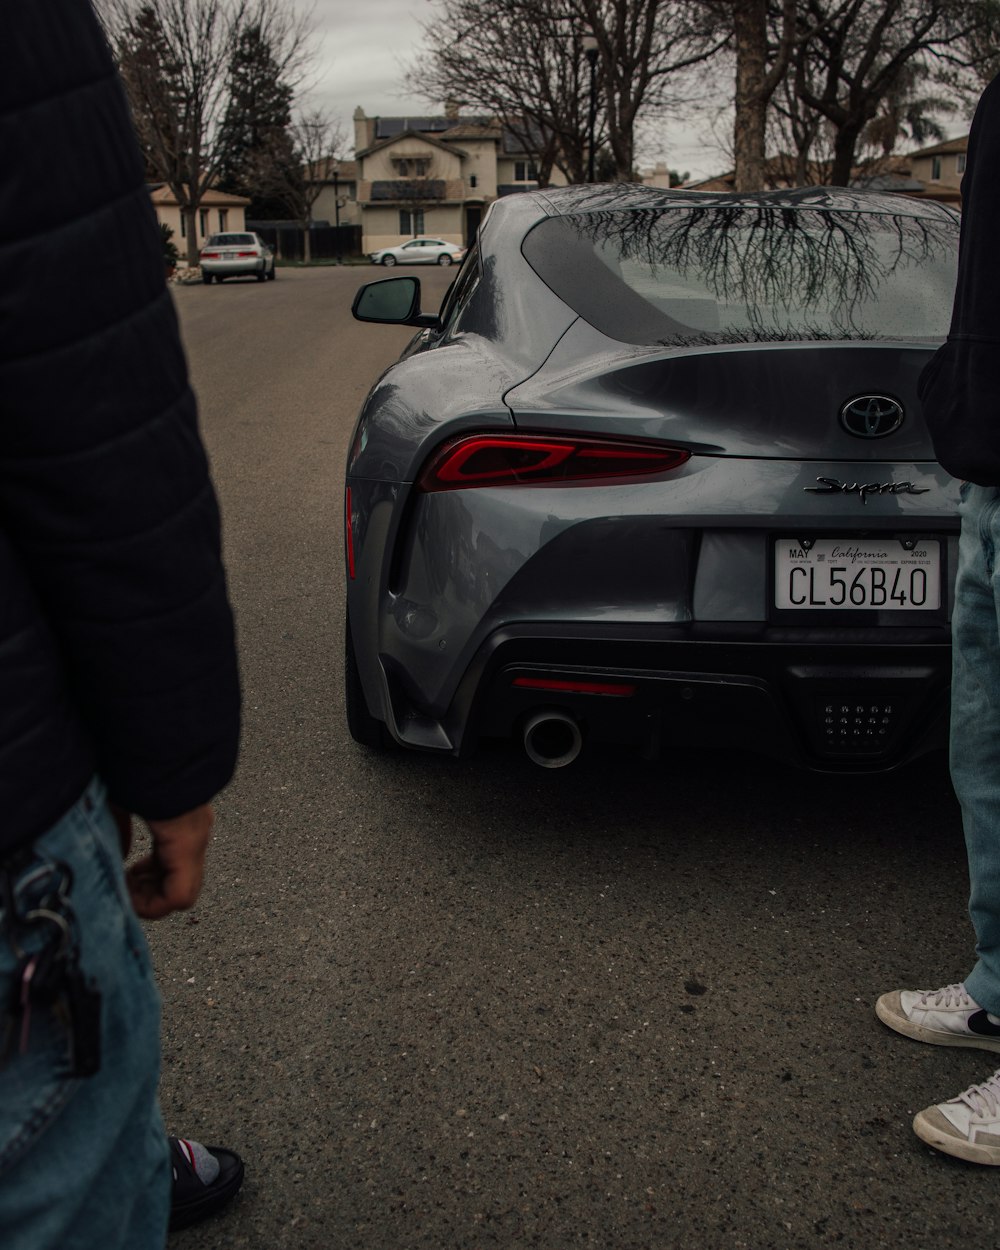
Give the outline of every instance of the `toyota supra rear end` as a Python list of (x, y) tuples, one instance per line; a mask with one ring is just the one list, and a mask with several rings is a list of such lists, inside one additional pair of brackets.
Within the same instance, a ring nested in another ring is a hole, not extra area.
[(353, 310), (361, 320), (413, 325), (418, 334), (364, 402), (349, 451), (345, 499), (347, 591), (346, 693), (349, 728), (360, 743), (462, 754), (487, 737), (515, 739), (538, 764), (558, 768), (592, 743), (623, 743), (651, 757), (672, 749), (746, 748), (796, 766), (825, 771), (881, 771), (906, 763), (946, 743), (950, 660), (949, 619), (957, 549), (957, 484), (936, 463), (918, 399), (918, 377), (947, 331), (955, 277), (959, 219), (949, 208), (898, 197), (828, 189), (715, 196), (610, 185), (529, 192), (494, 203), (438, 314), (421, 310), (418, 278), (394, 278), (362, 287)]

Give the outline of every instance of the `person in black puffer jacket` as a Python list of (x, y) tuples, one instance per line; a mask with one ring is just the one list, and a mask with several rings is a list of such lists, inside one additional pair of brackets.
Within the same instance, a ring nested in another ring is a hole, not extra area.
[[(154, 919), (195, 903), (212, 823), (211, 801), (233, 775), (239, 737), (239, 689), (233, 627), (220, 552), (219, 518), (138, 147), (110, 52), (88, 0), (10, 0), (3, 13), (4, 74), (0, 77), (0, 630), (0, 1011), (0, 1241), (7, 1250), (88, 1247), (152, 1250), (163, 1245), (170, 1203), (170, 1163), (155, 1097), (159, 1062), (158, 1000), (137, 915)], [(134, 812), (150, 826), (153, 850), (124, 874), (121, 860)]]
[[(962, 187), (963, 212), (957, 286), (949, 339), (930, 361), (920, 380), (921, 398), (937, 456), (946, 469), (961, 480), (961, 532), (952, 624), (951, 776), (961, 804), (971, 885), (970, 912), (976, 937), (976, 963), (966, 977), (935, 990), (898, 990), (883, 995), (875, 1005), (879, 1019), (901, 1034), (931, 1044), (1000, 1051), (1000, 563), (1000, 302), (996, 280), (1000, 270), (997, 229), (1000, 218), (1000, 77), (985, 90), (973, 120)], [(912, 1124), (920, 1139), (944, 1153), (977, 1163), (1000, 1166), (1000, 1074), (999, 1070), (983, 1083), (918, 1113)]]

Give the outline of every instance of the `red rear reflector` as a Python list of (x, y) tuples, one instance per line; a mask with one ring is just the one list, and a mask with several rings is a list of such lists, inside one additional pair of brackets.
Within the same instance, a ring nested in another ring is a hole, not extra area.
[(636, 689), (635, 685), (624, 683), (581, 681), (547, 678), (516, 677), (512, 683), (515, 687), (556, 692), (627, 697), (635, 694)]
[(428, 492), (473, 487), (580, 481), (627, 476), (654, 476), (677, 468), (691, 457), (689, 452), (657, 445), (567, 436), (501, 435), (467, 435), (444, 444), (431, 459), (418, 481), (419, 489)]
[(356, 576), (353, 531), (352, 502), (352, 495), (351, 488), (347, 486), (345, 500), (345, 535), (349, 576), (352, 581)]

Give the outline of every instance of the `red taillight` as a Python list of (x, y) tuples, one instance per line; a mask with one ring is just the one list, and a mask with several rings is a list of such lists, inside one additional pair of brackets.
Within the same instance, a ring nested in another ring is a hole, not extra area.
[(625, 476), (652, 476), (675, 469), (690, 458), (690, 452), (654, 445), (568, 436), (542, 437), (526, 435), (468, 435), (444, 444), (432, 458), (417, 482), (425, 493), (472, 487), (539, 484), (566, 481), (582, 481)]
[(635, 685), (627, 683), (599, 682), (549, 678), (538, 678), (518, 677), (513, 680), (513, 687), (563, 693), (574, 693), (620, 697), (626, 697), (634, 695), (636, 691)]
[(349, 576), (351, 580), (355, 580), (355, 558), (353, 532), (352, 499), (351, 488), (347, 486), (345, 500), (345, 533), (347, 557)]
[(258, 253), (254, 251), (245, 251), (243, 252), (235, 252), (235, 258), (257, 258)]

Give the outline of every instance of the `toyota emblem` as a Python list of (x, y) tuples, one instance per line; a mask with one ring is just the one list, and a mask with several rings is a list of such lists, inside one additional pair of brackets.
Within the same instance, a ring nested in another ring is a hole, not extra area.
[(882, 395), (861, 395), (845, 403), (840, 412), (840, 420), (844, 429), (853, 436), (864, 438), (881, 438), (893, 433), (902, 425), (904, 414), (901, 404), (892, 398)]

